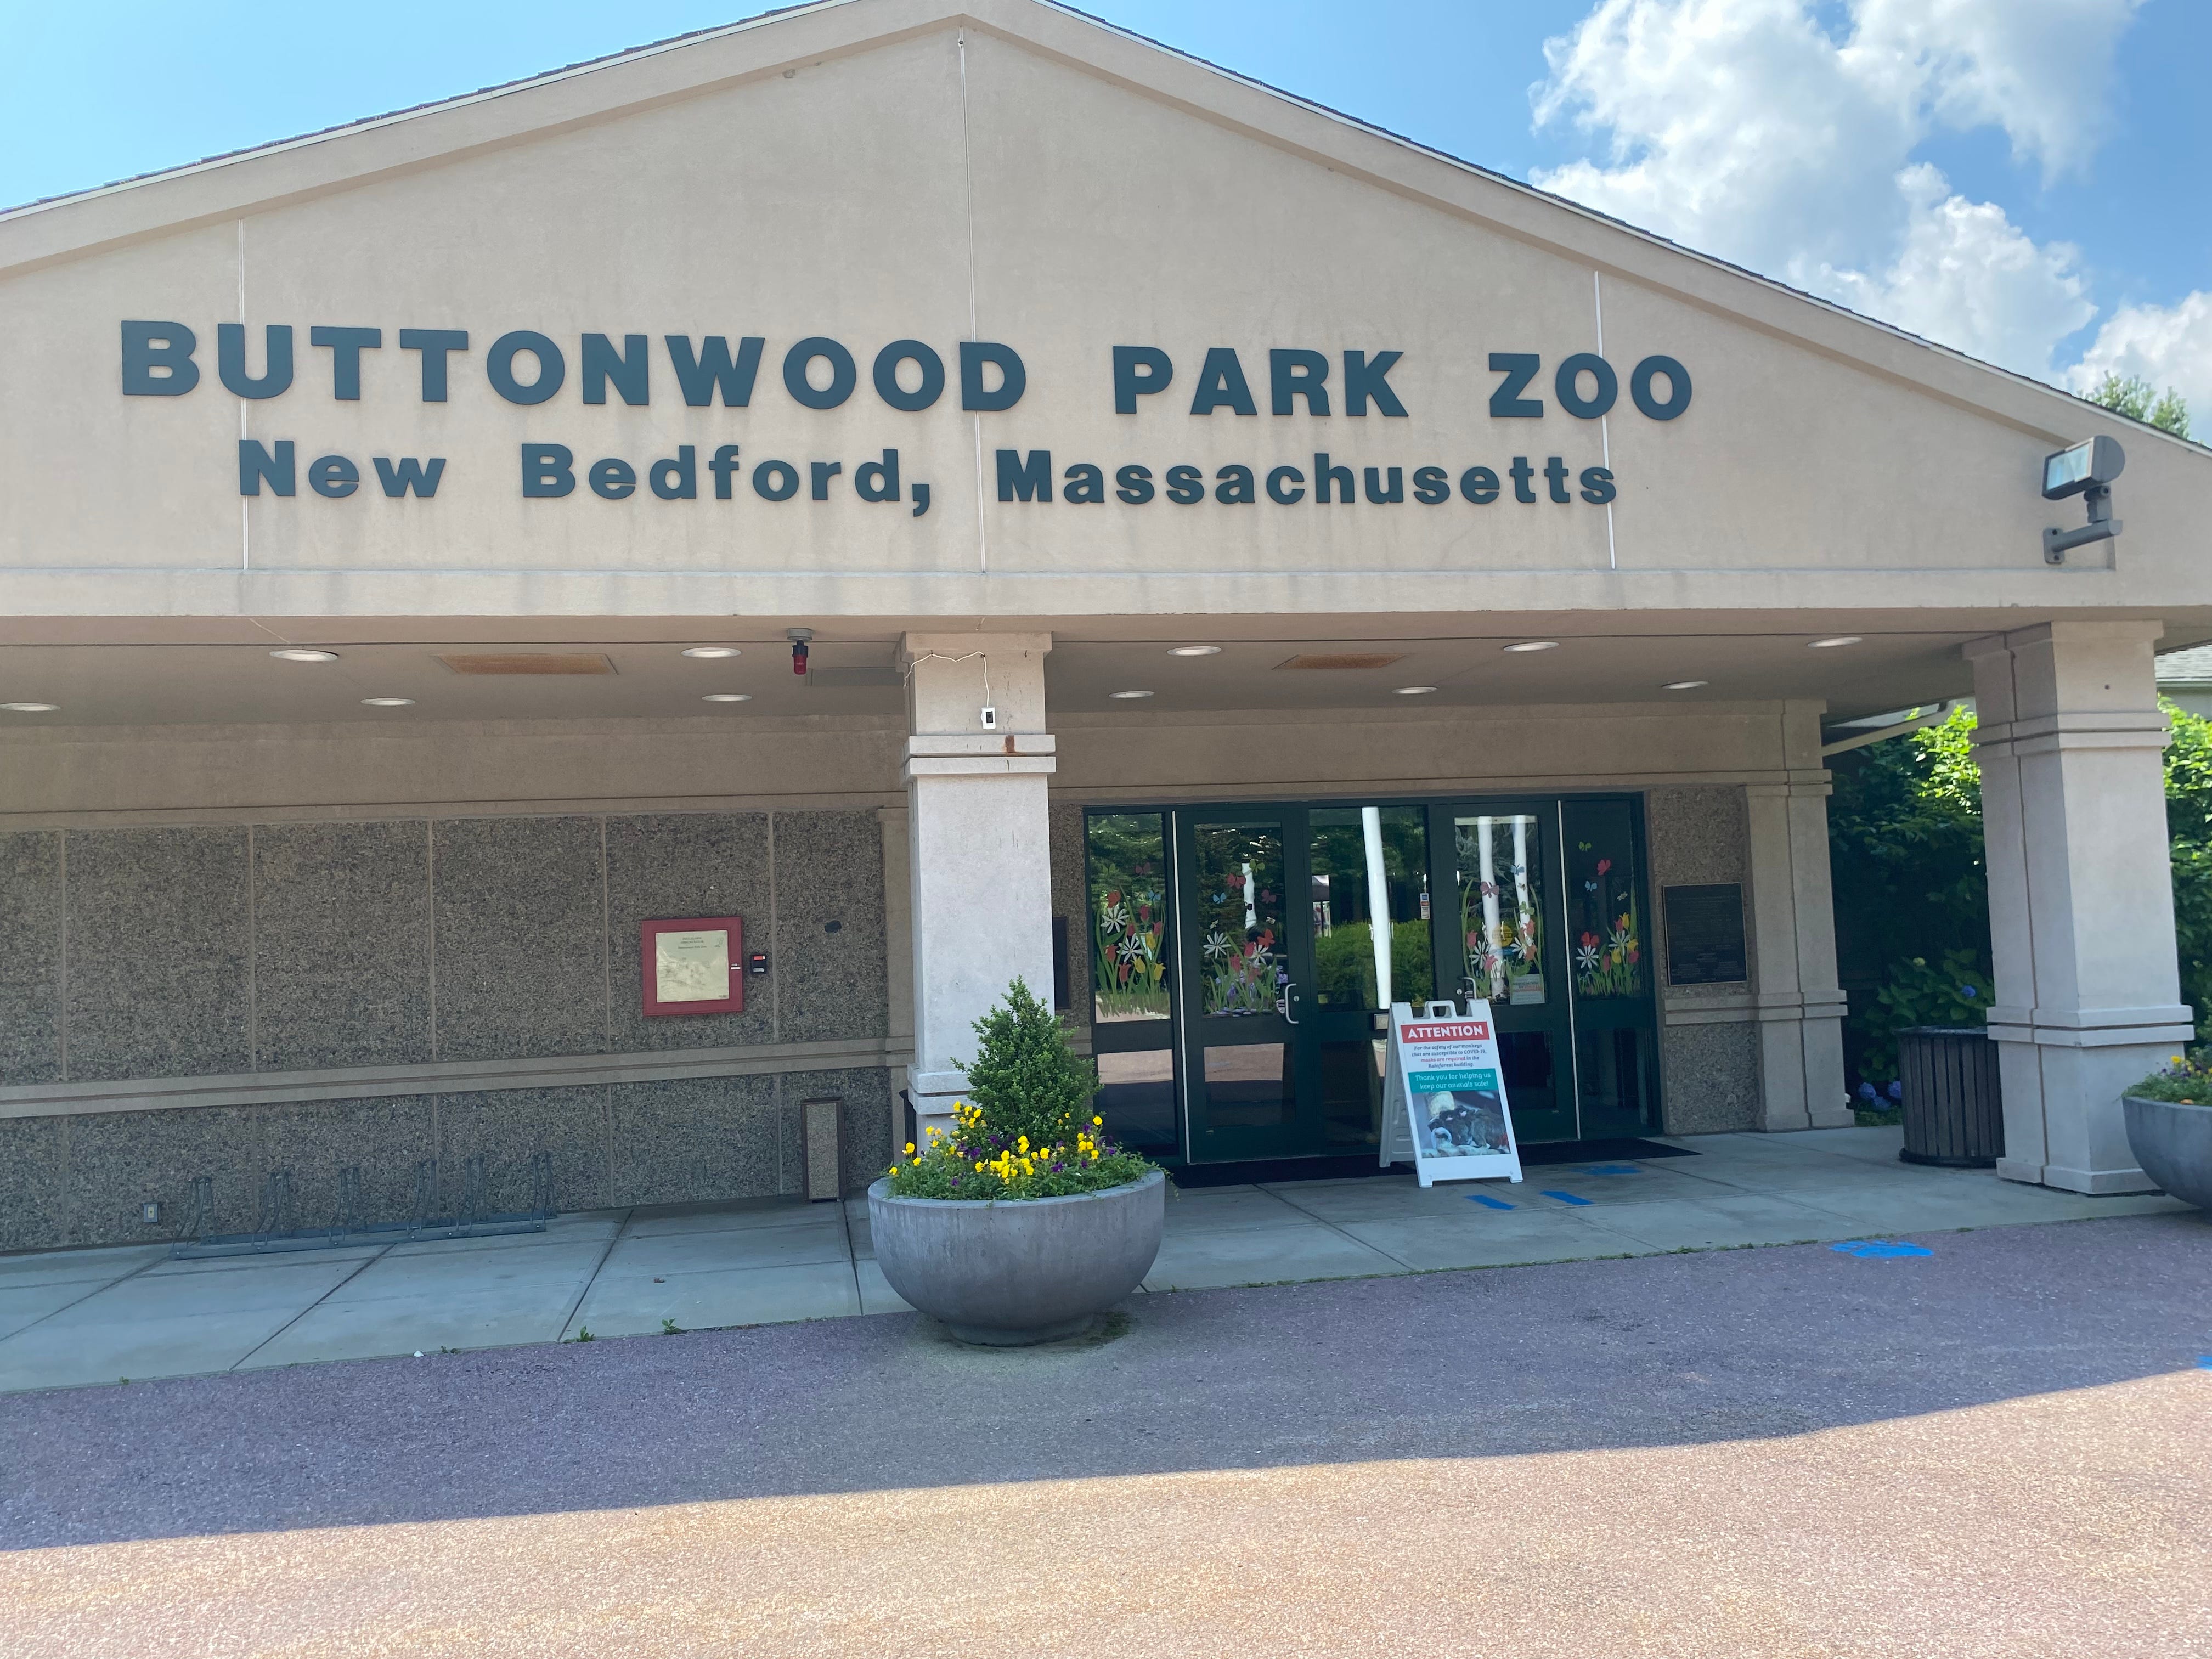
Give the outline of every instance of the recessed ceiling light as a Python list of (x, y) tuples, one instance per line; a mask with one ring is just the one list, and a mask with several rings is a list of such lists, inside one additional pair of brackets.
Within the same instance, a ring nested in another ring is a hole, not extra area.
[(276, 659), (293, 662), (309, 663), (324, 663), (338, 659), (338, 653), (329, 650), (305, 647), (285, 647), (271, 650), (269, 654)]
[(24, 701), (0, 703), (0, 709), (13, 713), (36, 714), (58, 712), (59, 705), (49, 702)]
[(1522, 641), (1504, 647), (1504, 652), (1516, 653), (1547, 651), (1559, 647), (1559, 641), (1548, 640)]
[(1709, 684), (1708, 681), (1702, 679), (1688, 679), (1666, 683), (1660, 689), (1673, 691), (1680, 691), (1702, 688)]
[(738, 647), (726, 646), (700, 646), (684, 649), (680, 654), (687, 658), (702, 659), (722, 659), (738, 657), (742, 653)]
[(1395, 694), (1403, 696), (1423, 695), (1435, 692), (1438, 689), (1433, 685), (1418, 684), (1396, 688)]
[(1862, 642), (1863, 635), (1836, 635), (1809, 641), (1809, 648), (1832, 648), (1848, 646)]
[(1170, 648), (1167, 653), (1172, 656), (1188, 658), (1205, 657), (1220, 653), (1222, 647), (1212, 645), (1188, 645)]
[(1114, 691), (1109, 694), (1111, 698), (1120, 700), (1133, 700), (1149, 698), (1155, 695), (1152, 691), (1146, 690), (1124, 690)]
[(393, 696), (379, 696), (362, 699), (362, 705), (375, 708), (397, 708), (414, 706), (415, 700), (408, 698)]
[(705, 702), (720, 703), (735, 703), (751, 700), (751, 694), (736, 693), (720, 693), (716, 694), (708, 694), (701, 699)]

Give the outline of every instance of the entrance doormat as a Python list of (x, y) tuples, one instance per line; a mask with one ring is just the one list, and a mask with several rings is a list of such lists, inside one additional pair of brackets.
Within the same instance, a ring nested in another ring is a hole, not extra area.
[[(1170, 1168), (1170, 1177), (1177, 1187), (1188, 1189), (1242, 1184), (1271, 1184), (1322, 1180), (1340, 1180), (1393, 1175), (1412, 1176), (1410, 1166), (1381, 1167), (1372, 1153), (1360, 1156), (1254, 1160)], [(1698, 1156), (1693, 1150), (1638, 1138), (1613, 1138), (1520, 1146), (1518, 1149), (1522, 1166)]]

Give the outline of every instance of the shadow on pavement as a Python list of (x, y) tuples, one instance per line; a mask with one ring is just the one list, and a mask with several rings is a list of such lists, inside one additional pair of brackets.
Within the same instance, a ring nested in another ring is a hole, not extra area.
[(711, 1500), (1173, 1472), (1695, 1443), (1792, 1435), (2188, 1369), (2212, 1351), (2212, 1219), (2193, 1213), (1914, 1236), (1929, 1255), (1858, 1254), (1820, 1244), (1138, 1297), (1107, 1339), (1024, 1353), (968, 1350), (918, 1316), (894, 1316), (300, 1368), (0, 1398), (0, 1548), (608, 1509)]

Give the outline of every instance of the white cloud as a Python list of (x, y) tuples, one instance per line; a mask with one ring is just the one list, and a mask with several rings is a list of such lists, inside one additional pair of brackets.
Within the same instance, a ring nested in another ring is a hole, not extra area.
[(1802, 285), (1827, 294), (1856, 309), (1978, 357), (2050, 380), (2054, 376), (2051, 354), (2057, 343), (2093, 320), (2096, 310), (2077, 268), (2078, 250), (2065, 242), (2037, 245), (1992, 204), (1974, 204), (1952, 192), (1937, 168), (1919, 163), (1900, 172), (1895, 187), (1909, 210), (1903, 242), (1893, 261), (1878, 275), (1826, 266), (1808, 276), (1793, 264), (1793, 276)]
[(1960, 131), (1994, 125), (2007, 132), (2017, 157), (2039, 161), (2047, 177), (2083, 172), (2109, 124), (2114, 48), (2143, 0), (1854, 0), (1854, 38), (1841, 51), (1858, 73), (1891, 82), (1901, 100), (1923, 106), (1941, 124)]
[(1983, 358), (2047, 378), (2055, 347), (2095, 315), (2070, 245), (2036, 245), (1996, 205), (1954, 195), (1936, 168), (1911, 161), (1915, 148), (1937, 129), (1996, 126), (2049, 176), (2084, 167), (2104, 127), (2114, 45), (2142, 0), (1846, 0), (1847, 33), (1824, 29), (1813, 0), (1603, 0), (1577, 29), (1545, 45), (1552, 75), (1534, 94), (1539, 123), (1567, 118), (1606, 141), (1606, 155), (1536, 174), (1539, 185), (1696, 247), (1778, 276)]
[(2212, 430), (2212, 293), (2199, 289), (2172, 307), (2146, 305), (2121, 307), (2104, 325), (2081, 362), (2068, 373), (2065, 384), (2078, 392), (2092, 391), (2107, 372), (2144, 378), (2160, 392), (2171, 386), (2185, 398), (2199, 435)]

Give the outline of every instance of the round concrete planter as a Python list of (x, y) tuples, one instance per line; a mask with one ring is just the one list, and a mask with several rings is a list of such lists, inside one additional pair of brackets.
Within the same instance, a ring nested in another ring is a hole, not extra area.
[(917, 1309), (944, 1322), (961, 1340), (996, 1346), (1024, 1346), (1079, 1334), (1101, 1313), (1134, 1291), (1157, 1257), (1164, 1222), (1164, 1176), (1157, 1169), (1133, 1182), (1091, 1194), (1026, 1200), (950, 1200), (892, 1196), (885, 1178), (869, 1188), (872, 1240), (879, 1267), (892, 1289)]
[(2212, 1105), (2161, 1101), (2131, 1096), (2124, 1097), (2126, 1132), (2130, 1148), (2141, 1169), (2168, 1194), (2212, 1212)]

